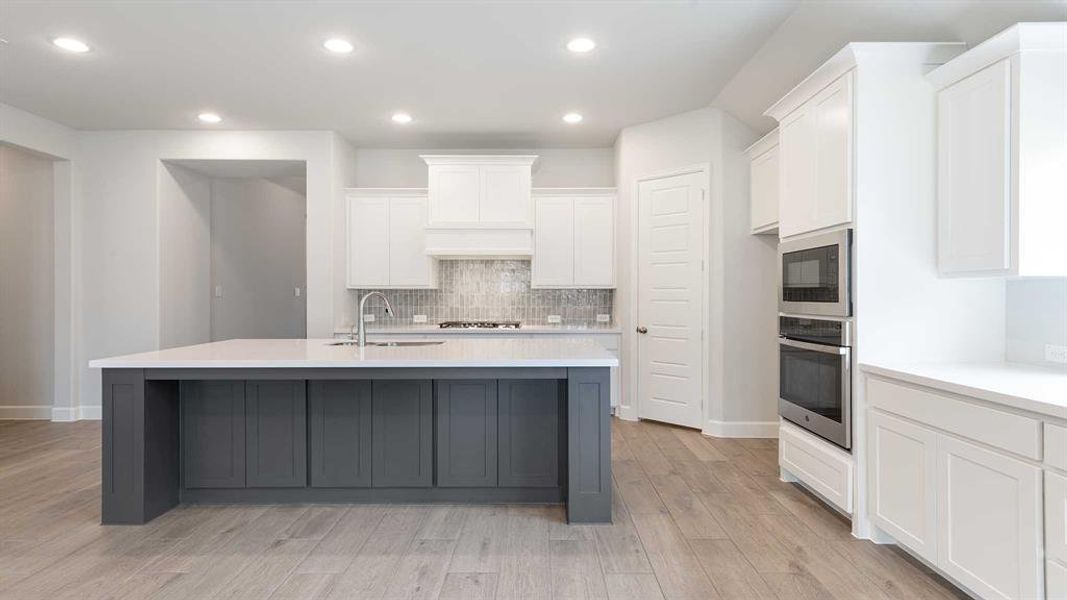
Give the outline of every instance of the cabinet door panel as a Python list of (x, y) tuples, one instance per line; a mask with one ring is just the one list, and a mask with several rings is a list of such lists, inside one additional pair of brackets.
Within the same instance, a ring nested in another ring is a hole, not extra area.
[(347, 236), (348, 252), (348, 288), (385, 286), (389, 286), (389, 229), (389, 201), (385, 198), (349, 198), (349, 219)]
[(938, 194), (939, 216), (939, 264), (942, 272), (1001, 271), (1010, 269), (1011, 213), (1010, 157), (1011, 137), (1011, 76), (1010, 61), (1005, 59), (943, 90), (938, 93)]
[(477, 222), (479, 218), (479, 201), (481, 190), (480, 171), (477, 166), (449, 165), (430, 165), (429, 170), (429, 214), (431, 223), (464, 223)]
[(937, 442), (938, 436), (934, 431), (876, 411), (869, 411), (871, 466), (870, 474), (871, 492), (871, 517), (875, 524), (927, 560), (935, 562), (937, 558), (936, 504)]
[(779, 237), (786, 237), (810, 230), (813, 205), (815, 160), (813, 123), (805, 106), (802, 106), (785, 118), (780, 125), (779, 160)]
[(938, 455), (938, 524), (939, 534), (938, 567), (985, 598), (1033, 598), (1039, 596), (1042, 578), (1041, 551), (1042, 546), (1041, 485), (1040, 469), (1004, 455), (946, 436), (940, 436)]
[(425, 254), (425, 228), (427, 221), (427, 200), (423, 198), (391, 198), (390, 202), (389, 231), (389, 283), (391, 287), (430, 287), (434, 286), (433, 275), (433, 259)]
[(492, 223), (530, 223), (531, 170), (529, 166), (496, 165), (488, 165), (480, 167), (481, 177), (481, 189), (479, 209), (480, 221)]
[(371, 383), (367, 381), (315, 381), (309, 383), (310, 453), (310, 484), (314, 487), (369, 487), (371, 483), (372, 428), (371, 417)]
[(579, 287), (609, 287), (614, 285), (614, 202), (612, 198), (579, 198), (574, 201), (574, 286)]
[(500, 380), (499, 388), (499, 487), (555, 487), (559, 485), (559, 426), (560, 386), (557, 380)]
[(182, 409), (182, 451), (183, 485), (188, 488), (241, 488), (245, 486), (245, 396), (244, 383), (239, 381), (183, 381), (180, 385), (180, 397)]
[(301, 381), (250, 381), (246, 383), (246, 482), (248, 487), (304, 487), (306, 483), (306, 382)]
[(574, 201), (570, 198), (539, 198), (536, 205), (535, 230), (535, 247), (532, 267), (531, 286), (536, 287), (560, 287), (574, 285)]
[(433, 408), (432, 389), (430, 381), (379, 380), (372, 382), (372, 487), (428, 487), (433, 484), (432, 469), (433, 447)]
[(810, 109), (814, 135), (815, 167), (815, 185), (812, 197), (812, 215), (809, 230), (813, 230), (850, 222), (852, 213), (851, 173), (852, 169), (852, 74), (848, 73), (831, 84), (812, 99)]
[(496, 487), (497, 480), (497, 382), (493, 380), (445, 380), (436, 382), (437, 396), (437, 485), (441, 487)]
[(776, 146), (752, 159), (750, 167), (750, 222), (752, 230), (757, 230), (772, 225), (778, 221), (778, 187), (779, 183), (778, 174), (779, 168), (778, 147)]
[(1054, 559), (1067, 565), (1067, 477), (1049, 471), (1044, 472), (1045, 482), (1045, 553), (1047, 558)]

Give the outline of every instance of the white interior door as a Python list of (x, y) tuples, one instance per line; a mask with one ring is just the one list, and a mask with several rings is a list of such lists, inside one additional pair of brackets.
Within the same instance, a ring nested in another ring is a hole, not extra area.
[(704, 310), (703, 288), (705, 173), (699, 172), (643, 181), (639, 183), (638, 263), (638, 417), (699, 428), (703, 420), (702, 398), (704, 358), (702, 336)]

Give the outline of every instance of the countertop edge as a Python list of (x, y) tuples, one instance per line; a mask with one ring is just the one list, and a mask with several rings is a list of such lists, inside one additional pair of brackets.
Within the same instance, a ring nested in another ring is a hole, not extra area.
[[(404, 327), (373, 329), (368, 329), (367, 336), (398, 335), (520, 335), (525, 334), (548, 335), (621, 335), (621, 329), (617, 328), (598, 329), (594, 328), (575, 328), (531, 327), (515, 329), (478, 329), (442, 328), (432, 326), (428, 327)], [(335, 328), (333, 334), (350, 334), (351, 330), (347, 328)]]
[(892, 367), (863, 363), (858, 367), (866, 373), (899, 380), (956, 394), (970, 397), (1026, 411), (1067, 420), (1067, 395), (1063, 404), (1050, 402), (1042, 398), (1024, 394), (1010, 393), (976, 385), (939, 378), (931, 374), (913, 372), (902, 366)]
[(473, 361), (467, 362), (451, 360), (437, 361), (432, 360), (336, 362), (310, 361), (198, 361), (165, 362), (155, 361), (111, 361), (107, 359), (90, 361), (89, 368), (104, 369), (120, 368), (139, 369), (225, 369), (306, 368), (310, 369), (341, 368), (361, 369), (374, 368), (602, 368), (619, 367), (619, 361), (615, 359), (531, 360), (527, 361)]

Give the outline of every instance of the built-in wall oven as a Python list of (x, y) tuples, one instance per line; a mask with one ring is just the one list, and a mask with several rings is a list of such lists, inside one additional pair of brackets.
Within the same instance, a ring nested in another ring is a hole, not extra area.
[(851, 264), (852, 230), (848, 229), (798, 240), (783, 242), (779, 245), (779, 311), (785, 313), (847, 317), (852, 315), (850, 278)]
[(845, 449), (851, 449), (851, 395), (852, 390), (851, 339), (851, 323), (847, 320), (835, 320), (790, 316), (779, 316), (780, 372), (779, 414), (784, 418)]

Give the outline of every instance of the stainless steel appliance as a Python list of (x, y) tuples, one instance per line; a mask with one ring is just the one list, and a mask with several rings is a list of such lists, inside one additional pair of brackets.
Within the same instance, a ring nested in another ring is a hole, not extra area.
[(520, 322), (512, 321), (503, 322), (483, 321), (446, 321), (439, 324), (439, 328), (446, 329), (454, 328), (465, 329), (519, 329), (521, 325)]
[(779, 321), (780, 373), (779, 414), (784, 418), (845, 449), (851, 449), (851, 401), (852, 383), (851, 323), (847, 321), (786, 316), (780, 316)]
[(785, 313), (847, 317), (852, 315), (851, 290), (851, 264), (852, 230), (848, 229), (794, 241), (782, 242), (779, 246), (779, 311)]

